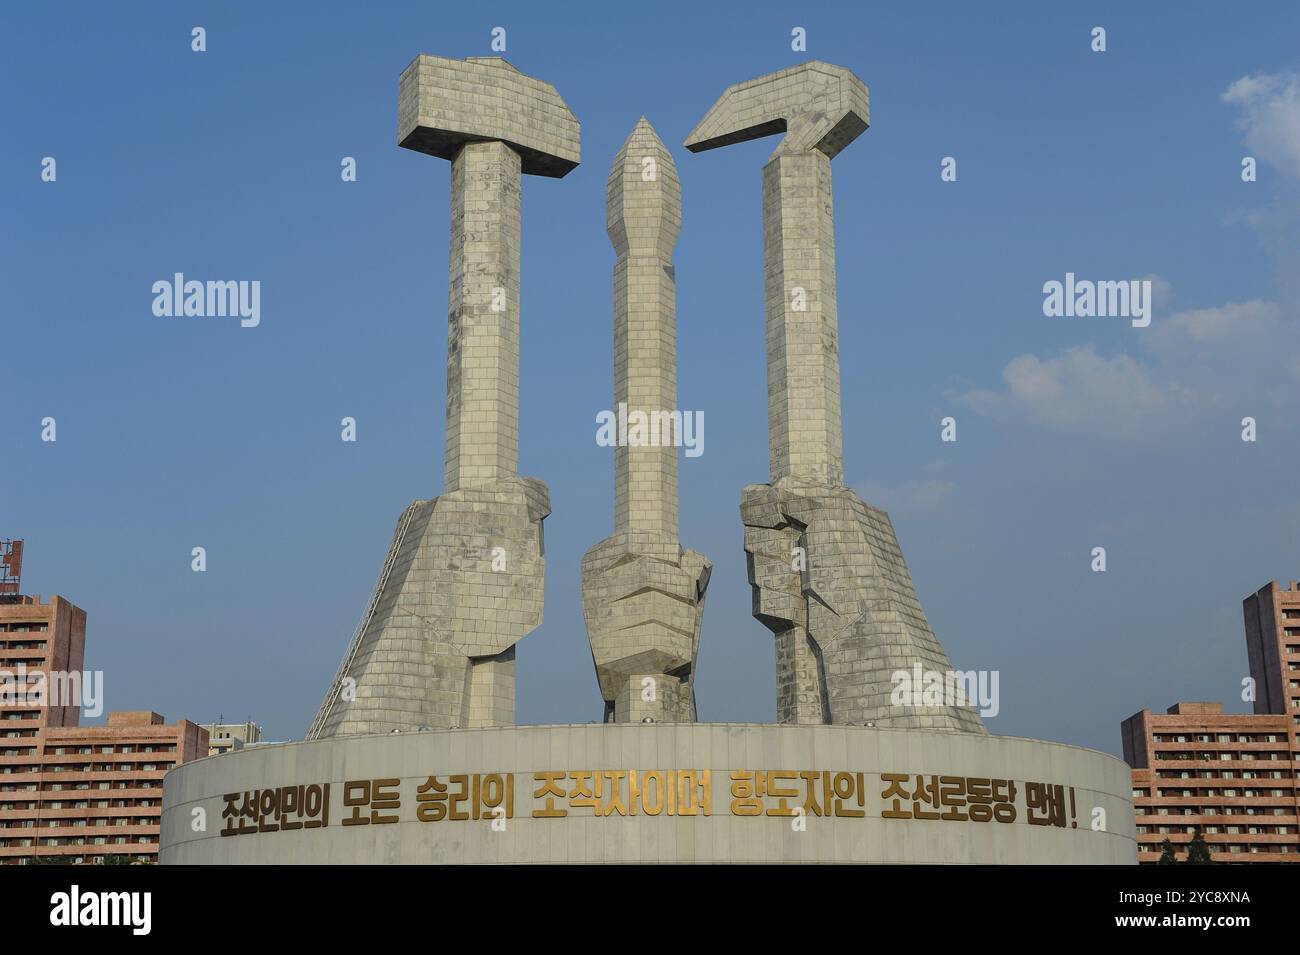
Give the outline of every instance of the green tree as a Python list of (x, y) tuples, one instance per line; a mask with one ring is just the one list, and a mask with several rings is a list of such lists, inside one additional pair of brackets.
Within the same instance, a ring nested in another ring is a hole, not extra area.
[(1204, 838), (1200, 826), (1195, 826), (1193, 832), (1193, 836), (1188, 845), (1186, 864), (1206, 865), (1214, 864), (1210, 852), (1210, 848)]
[(1166, 838), (1161, 845), (1161, 855), (1157, 864), (1164, 865), (1175, 864), (1178, 862), (1173, 845), (1170, 839)]

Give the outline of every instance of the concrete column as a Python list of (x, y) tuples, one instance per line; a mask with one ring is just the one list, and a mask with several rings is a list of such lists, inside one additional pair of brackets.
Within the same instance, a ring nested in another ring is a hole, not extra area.
[(615, 533), (629, 532), (635, 540), (667, 546), (675, 553), (679, 538), (677, 431), (671, 425), (677, 405), (675, 272), (670, 258), (680, 230), (680, 184), (670, 155), (643, 118), (633, 131), (610, 178), (607, 199), (608, 231), (618, 257), (614, 269), (614, 376), (616, 412), (625, 404), (629, 415), (638, 412), (657, 418), (664, 433), (658, 445), (618, 446), (615, 452)]
[(675, 273), (671, 254), (680, 232), (681, 191), (674, 159), (648, 122), (642, 117), (613, 161), (607, 185), (607, 231), (617, 256), (614, 268), (614, 413), (620, 417), (644, 414), (646, 422), (657, 422), (658, 438), (653, 443), (615, 447), (615, 534), (588, 551), (582, 566), (584, 611), (607, 722), (692, 722), (696, 717), (693, 683), (705, 592), (712, 566), (706, 558), (679, 543), (676, 359)]
[(777, 702), (778, 722), (785, 724), (816, 725), (830, 722), (823, 695), (824, 675), (822, 671), (822, 659), (817, 647), (809, 638), (805, 626), (797, 626), (775, 634), (777, 670)]
[(518, 473), (519, 385), (519, 305), (521, 156), (502, 141), (467, 143), (452, 162), (447, 377), (445, 484), (448, 491), (488, 484)]
[(843, 485), (843, 469), (834, 233), (830, 158), (819, 150), (795, 154), (778, 153), (763, 169), (763, 210), (765, 261), (766, 342), (768, 360), (769, 438), (772, 481), (789, 476), (812, 483), (836, 486)]

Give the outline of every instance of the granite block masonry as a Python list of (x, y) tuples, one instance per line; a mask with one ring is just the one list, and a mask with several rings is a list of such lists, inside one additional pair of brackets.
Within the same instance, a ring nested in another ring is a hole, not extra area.
[(869, 127), (868, 87), (845, 68), (813, 61), (728, 88), (687, 138), (684, 146), (694, 153), (784, 132), (762, 172), (769, 439), (772, 482), (745, 487), (741, 507), (754, 616), (774, 633), (777, 653), (778, 717), (781, 723), (867, 724), (882, 727), (986, 733), (978, 714), (968, 705), (892, 705), (892, 674), (918, 663), (926, 670), (946, 672), (952, 668), (922, 610), (888, 515), (865, 503), (844, 485), (831, 160)]
[(399, 82), (398, 145), (451, 161), (451, 250), (449, 271), (445, 491), (439, 498), (413, 502), (402, 515), (371, 602), (307, 738), (399, 731), (512, 725), (515, 717), (515, 643), (542, 623), (544, 558), (542, 522), (550, 512), (548, 488), (540, 479), (518, 477), (520, 208), (522, 174), (561, 178), (580, 162), (580, 124), (552, 86), (521, 73), (501, 57), (454, 59), (420, 55), (403, 72)]
[[(615, 534), (589, 550), (582, 563), (584, 612), (601, 694), (605, 701), (605, 722), (694, 722), (697, 716), (694, 682), (706, 590), (712, 565), (703, 555), (680, 546), (676, 436), (668, 434), (654, 444), (619, 444), (615, 449)], [(614, 158), (607, 184), (607, 231), (617, 256), (614, 271), (614, 406), (650, 415), (675, 411), (677, 402), (675, 273), (671, 258), (681, 227), (681, 188), (673, 157), (643, 116)]]

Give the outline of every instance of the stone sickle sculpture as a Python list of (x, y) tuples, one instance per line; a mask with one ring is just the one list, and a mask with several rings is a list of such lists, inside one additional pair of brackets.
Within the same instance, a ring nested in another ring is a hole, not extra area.
[(977, 713), (962, 701), (917, 706), (915, 697), (894, 698), (894, 673), (922, 670), (946, 674), (952, 669), (922, 610), (888, 515), (864, 503), (844, 484), (842, 445), (831, 161), (868, 127), (868, 90), (861, 80), (846, 69), (814, 61), (728, 88), (687, 138), (685, 148), (697, 152), (784, 133), (763, 169), (762, 180), (771, 483), (745, 487), (741, 507), (754, 616), (774, 633), (777, 653), (778, 716), (781, 723), (868, 724), (883, 727), (986, 732)]

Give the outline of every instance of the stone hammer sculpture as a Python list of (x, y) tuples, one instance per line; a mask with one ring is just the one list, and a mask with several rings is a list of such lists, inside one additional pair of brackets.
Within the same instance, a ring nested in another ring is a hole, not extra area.
[(552, 86), (523, 74), (501, 58), (450, 59), (420, 55), (403, 71), (399, 82), (398, 145), (451, 161), (451, 247), (449, 281), (445, 471), (445, 491), (439, 498), (414, 502), (402, 515), (373, 598), (307, 738), (413, 729), (513, 725), (515, 710), (515, 644), (542, 622), (544, 568), (542, 522), (550, 512), (549, 493), (542, 480), (518, 477), (520, 209), (521, 175), (562, 178), (580, 162), (580, 124)]

